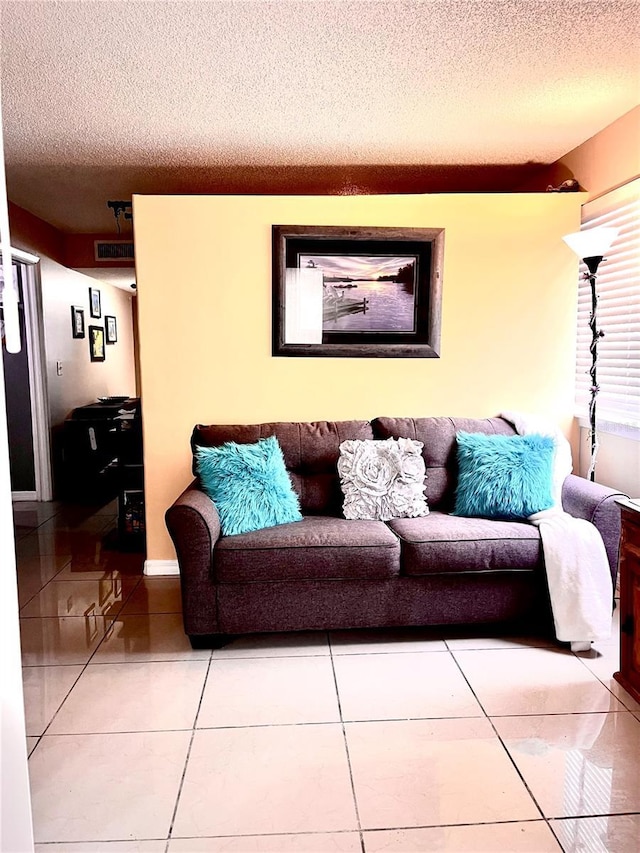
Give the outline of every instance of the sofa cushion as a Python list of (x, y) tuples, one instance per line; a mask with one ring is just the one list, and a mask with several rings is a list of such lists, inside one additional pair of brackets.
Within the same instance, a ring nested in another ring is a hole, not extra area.
[(402, 574), (416, 576), (438, 573), (464, 571), (469, 572), (519, 569), (533, 571), (542, 566), (542, 554), (538, 528), (525, 522), (501, 521), (473, 518), (461, 518), (433, 510), (427, 517), (411, 519), (395, 519), (386, 523), (400, 538), (402, 554)]
[(402, 438), (378, 441), (368, 440), (346, 440), (340, 446), (340, 457), (338, 461), (338, 472), (344, 497), (343, 512), (346, 519), (368, 519), (387, 520), (400, 517), (415, 517), (427, 515), (428, 509), (424, 495), (425, 467), (421, 453), (422, 443), (410, 439)]
[(512, 425), (502, 418), (473, 419), (467, 418), (434, 417), (424, 418), (400, 418), (380, 417), (374, 419), (371, 424), (375, 438), (381, 439), (406, 437), (423, 442), (423, 455), (427, 472), (426, 487), (426, 496), (430, 508), (450, 511), (454, 504), (454, 494), (457, 478), (457, 454), (456, 433), (460, 431), (489, 434), (514, 435), (515, 431)]
[(282, 453), (276, 438), (272, 436), (253, 444), (240, 444), (229, 442), (217, 447), (198, 447), (195, 452), (198, 472), (204, 491), (217, 506), (223, 535), (234, 535), (253, 531), (274, 525), (302, 520), (297, 496), (294, 491), (283, 461)]
[(459, 516), (480, 517), (506, 520), (525, 519), (552, 506), (552, 466), (555, 449), (553, 437), (534, 434), (509, 436), (459, 432), (457, 436), (458, 452), (458, 480), (454, 513)]
[(396, 536), (381, 521), (354, 521), (322, 516), (307, 516), (302, 521), (219, 539), (214, 550), (214, 573), (218, 581), (226, 583), (241, 583), (254, 581), (299, 580), (307, 579), (388, 578), (399, 574), (400, 545)]
[[(300, 508), (304, 514), (313, 515), (324, 514), (342, 516), (342, 495), (337, 470), (340, 443), (348, 439), (373, 439), (373, 433), (369, 421), (352, 421), (282, 422), (246, 425), (196, 425), (191, 436), (191, 445), (193, 453), (198, 446), (218, 446), (230, 441), (240, 444), (254, 443), (263, 438), (275, 436), (279, 442), (292, 484), (300, 500)], [(193, 472), (197, 473), (194, 460)]]

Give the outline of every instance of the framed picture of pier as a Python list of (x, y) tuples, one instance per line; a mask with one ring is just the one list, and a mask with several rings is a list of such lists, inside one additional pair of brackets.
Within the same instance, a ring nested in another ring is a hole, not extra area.
[(273, 356), (336, 357), (439, 357), (440, 351), (444, 228), (410, 228), (274, 225), (272, 229), (273, 247)]

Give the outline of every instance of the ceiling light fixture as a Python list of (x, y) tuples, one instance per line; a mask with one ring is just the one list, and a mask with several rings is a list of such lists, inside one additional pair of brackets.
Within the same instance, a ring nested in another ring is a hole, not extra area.
[(118, 233), (121, 233), (120, 216), (124, 214), (124, 219), (131, 220), (132, 216), (131, 207), (132, 209), (132, 203), (124, 200), (119, 200), (111, 201), (111, 200), (107, 202), (107, 206), (113, 210), (114, 217), (116, 222)]

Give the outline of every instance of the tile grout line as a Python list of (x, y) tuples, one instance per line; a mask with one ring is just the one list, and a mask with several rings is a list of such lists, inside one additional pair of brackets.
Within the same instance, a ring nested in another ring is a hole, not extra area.
[[(81, 665), (82, 669), (52, 716), (44, 730), (40, 736), (40, 738), (44, 737), (60, 711), (63, 705), (78, 682), (87, 669), (90, 663), (97, 651), (101, 646), (112, 627), (115, 621), (115, 618), (109, 625), (100, 641), (85, 663), (84, 665), (76, 664), (75, 665)], [(39, 740), (34, 749), (36, 749), (40, 742)], [(137, 583), (132, 590), (137, 588)]]
[(40, 739), (45, 736), (49, 728), (57, 716), (64, 703), (65, 703), (80, 678), (84, 673), (88, 664), (88, 662), (84, 665), (64, 697), (51, 717), (51, 718), (40, 735), (38, 742), (34, 748), (33, 753), (40, 743)]
[[(80, 664), (68, 664), (68, 666), (82, 666), (82, 668), (73, 682), (69, 689), (60, 703), (42, 732), (38, 737), (38, 741), (30, 754), (32, 755), (40, 744), (40, 741), (45, 735), (72, 691), (86, 670), (93, 655), (104, 639), (104, 636), (103, 638), (85, 663), (84, 665)], [(41, 666), (47, 666), (45, 663)], [(108, 628), (104, 635), (108, 632)]]
[(346, 754), (352, 793), (361, 849), (361, 853), (366, 853), (363, 833), (356, 794), (351, 761), (346, 733), (345, 723), (343, 717), (337, 678), (330, 633), (328, 630), (326, 634), (329, 653), (335, 688), (341, 726)]
[[(19, 606), (19, 613), (38, 595), (57, 577), (59, 573), (63, 571), (72, 561), (72, 555), (69, 555), (69, 559), (65, 561), (63, 565), (41, 586), (39, 590), (34, 593), (28, 600)], [(20, 556), (15, 552), (16, 574), (18, 578), (20, 571)], [(57, 555), (38, 555), (38, 560), (42, 557), (52, 556), (54, 560)], [(32, 558), (23, 558), (26, 560)]]
[[(57, 716), (60, 710), (74, 688), (86, 670), (98, 649), (104, 641), (107, 635), (113, 626), (116, 617), (110, 622), (97, 646), (90, 655), (84, 665), (80, 664), (65, 664), (69, 666), (82, 666), (81, 670), (71, 686), (53, 714), (51, 718), (41, 734), (40, 733), (38, 742), (31, 753), (35, 752), (40, 743), (40, 739), (45, 736), (50, 727)], [(141, 576), (137, 583), (133, 586), (129, 595), (126, 600), (130, 597), (138, 586), (141, 580)], [(47, 666), (47, 664), (42, 664), (42, 666)], [(40, 617), (44, 619), (48, 617)], [(53, 617), (57, 619), (61, 617)], [(56, 665), (60, 666), (63, 664), (58, 664)], [(82, 617), (74, 617), (77, 618), (84, 618)]]
[[(191, 836), (174, 836), (168, 839), (158, 837), (152, 838), (137, 839), (137, 841), (148, 841), (169, 842), (174, 840), (187, 841), (202, 839), (222, 839), (226, 841), (238, 838), (246, 839), (257, 838), (292, 837), (311, 838), (328, 834), (343, 835), (355, 834), (355, 830), (336, 830), (313, 830), (294, 832), (241, 833), (234, 835)], [(429, 829), (454, 829), (464, 827), (480, 827), (507, 826), (517, 824), (542, 824), (546, 821), (541, 818), (528, 818), (526, 819), (498, 820), (462, 823), (427, 824), (380, 827), (364, 830), (369, 833), (396, 832)], [(574, 820), (585, 820), (612, 817), (640, 816), (640, 812), (621, 812), (592, 815), (570, 816), (549, 819), (553, 822), (558, 823)], [(41, 846), (51, 846), (62, 843), (79, 844), (87, 844), (96, 843), (96, 840), (83, 839), (72, 842), (48, 841), (37, 842)], [(131, 842), (131, 839), (119, 838), (103, 842), (109, 844)]]
[[(572, 653), (582, 664), (598, 682), (604, 686), (615, 700), (621, 705), (623, 709), (632, 713), (640, 713), (640, 709), (635, 710), (626, 706), (622, 698), (618, 697), (604, 681), (594, 672), (588, 666), (585, 659), (581, 657), (576, 653)], [(603, 713), (620, 713), (611, 709), (610, 709)], [(613, 674), (609, 677), (613, 679)], [(631, 696), (631, 701), (634, 701)]]
[[(63, 564), (41, 587), (38, 591), (33, 594), (25, 603), (19, 606), (19, 612), (25, 607), (51, 583), (53, 582), (57, 576), (73, 562), (73, 554), (70, 554), (68, 559)], [(57, 510), (48, 518), (22, 536), (16, 538), (16, 542), (27, 540), (31, 535), (38, 537), (38, 530), (45, 524), (53, 521), (63, 512), (62, 507)], [(91, 535), (100, 536), (115, 520), (108, 515), (105, 515), (105, 522), (100, 530), (95, 532), (87, 531)], [(19, 564), (20, 558), (16, 551), (16, 574), (19, 574), (20, 568)], [(50, 556), (55, 559), (58, 555), (54, 553), (53, 555), (37, 554), (38, 558)], [(65, 531), (67, 532), (83, 532), (85, 531)], [(95, 517), (96, 513), (88, 517), (91, 518)], [(22, 617), (25, 618), (34, 618), (32, 617)]]
[[(146, 733), (190, 731), (190, 728), (164, 728), (162, 729), (140, 729), (109, 731), (62, 732), (52, 736), (61, 737), (86, 736), (93, 736), (127, 734), (139, 734)], [(100, 645), (99, 643), (86, 664), (69, 664), (64, 666), (82, 666), (82, 669), (51, 718), (44, 731), (39, 735), (27, 735), (40, 738), (45, 736), (72, 691), (89, 666)], [(201, 658), (192, 660), (133, 661), (133, 664), (140, 663), (152, 665), (166, 663), (203, 663), (206, 659)], [(91, 666), (129, 665), (129, 662), (113, 662), (93, 664)], [(208, 666), (205, 678), (205, 685), (209, 670)], [(209, 666), (212, 659), (209, 659)], [(200, 702), (203, 700), (201, 695)], [(200, 707), (199, 703), (198, 712)]]
[(192, 748), (193, 743), (197, 729), (197, 723), (205, 692), (213, 660), (212, 654), (209, 656), (207, 669), (203, 683), (200, 698), (194, 719), (184, 764), (183, 770), (178, 787), (175, 803), (168, 830), (165, 849), (165, 853), (167, 853), (172, 836), (178, 808), (183, 788)]
[(567, 850), (560, 840), (560, 839), (554, 830), (551, 820), (546, 820), (546, 824), (548, 827), (554, 838), (558, 844), (562, 852), (563, 853), (570, 853), (572, 852)]
[[(128, 844), (132, 843), (132, 838), (119, 838), (117, 839), (111, 839), (103, 842), (99, 840), (91, 839), (83, 839), (71, 841), (40, 841), (35, 843), (39, 847), (44, 847), (64, 844), (65, 845), (78, 845), (102, 843), (107, 845), (122, 844)], [(139, 841), (148, 842), (146, 841), (155, 842), (164, 842), (165, 838), (145, 838), (143, 839), (134, 839), (133, 844)], [(78, 850), (78, 853), (84, 853), (84, 851)]]
[[(429, 829), (455, 829), (465, 827), (480, 827), (507, 826), (519, 824), (541, 825), (548, 822), (543, 818), (526, 818), (522, 819), (490, 820), (475, 822), (432, 824), (404, 825), (384, 827), (379, 827), (363, 830), (363, 832), (374, 834), (386, 832), (399, 832)], [(290, 837), (311, 838), (328, 834), (345, 835), (354, 834), (355, 830), (337, 830), (305, 830), (297, 832), (279, 832), (241, 833), (234, 835), (191, 836), (173, 836), (171, 840), (193, 840), (205, 838), (211, 838), (228, 840), (239, 838), (245, 839), (258, 838)], [(638, 812), (622, 812), (617, 813), (577, 816), (570, 816), (548, 819), (558, 823), (571, 820), (581, 820), (605, 817), (615, 817), (636, 816), (640, 815)]]
[[(22, 615), (21, 612), (24, 608), (47, 588), (51, 584), (77, 583), (84, 584), (82, 583), (91, 584), (103, 579), (102, 578), (90, 579), (67, 579), (56, 581), (57, 575), (47, 581), (25, 604), (21, 606), (19, 613), (21, 619), (63, 618), (77, 618), (84, 619), (86, 615), (62, 614), (54, 614)], [(128, 595), (126, 600), (122, 602), (122, 607), (126, 604), (133, 593), (137, 588), (140, 582), (139, 580), (131, 589), (131, 593)], [(119, 609), (112, 621), (115, 621), (119, 615), (122, 615)], [(65, 565), (60, 571), (64, 571)], [(136, 577), (133, 575), (124, 577)], [(137, 614), (126, 614), (129, 615), (139, 615)], [(114, 580), (112, 578), (107, 580)]]
[(549, 821), (542, 809), (520, 770), (517, 766), (498, 731), (492, 719), (488, 714), (484, 706), (477, 695), (458, 661), (453, 653), (451, 653), (453, 659), (461, 674), (482, 710), (494, 733), (506, 755), (525, 788), (535, 806), (538, 810), (542, 818), (550, 830)]
[(565, 847), (555, 831), (554, 825), (567, 821), (576, 821), (605, 818), (632, 816), (640, 816), (640, 812), (608, 812), (610, 813), (579, 815), (568, 815), (546, 819), (546, 822), (563, 853), (573, 853), (569, 849)]
[[(238, 726), (209, 726), (197, 727), (197, 731), (205, 732), (216, 731), (239, 731), (249, 729), (315, 727), (327, 727), (334, 726), (343, 721), (323, 721), (321, 722), (274, 723), (253, 724)], [(425, 717), (385, 718), (367, 721), (345, 721), (345, 724), (353, 724), (362, 725), (366, 723), (427, 722), (437, 723), (446, 721), (457, 722), (468, 720), (476, 721), (484, 718), (477, 716), (475, 717)], [(174, 732), (185, 731), (191, 731), (191, 726), (156, 729), (126, 729), (107, 731), (65, 732), (54, 735), (58, 737), (83, 736), (94, 736), (118, 734), (137, 734), (170, 731)], [(204, 659), (193, 661), (177, 661), (178, 663), (205, 663)], [(520, 719), (519, 715), (499, 718), (500, 719)], [(44, 735), (27, 735), (31, 737), (41, 737)], [(151, 664), (164, 663), (155, 661)], [(493, 718), (486, 718), (491, 723)], [(175, 661), (167, 661), (167, 663), (174, 663)], [(608, 712), (598, 712), (604, 715)]]

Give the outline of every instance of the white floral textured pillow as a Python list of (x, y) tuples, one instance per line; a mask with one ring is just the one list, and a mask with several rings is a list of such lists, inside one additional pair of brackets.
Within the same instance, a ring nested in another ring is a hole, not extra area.
[(426, 471), (421, 452), (423, 443), (407, 438), (391, 439), (384, 440), (347, 440), (341, 443), (338, 471), (344, 496), (343, 511), (346, 519), (365, 519), (388, 520), (393, 518), (425, 516), (429, 513), (424, 493)]

